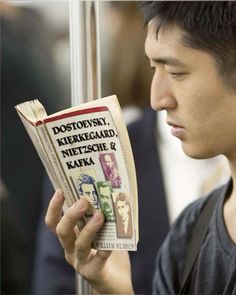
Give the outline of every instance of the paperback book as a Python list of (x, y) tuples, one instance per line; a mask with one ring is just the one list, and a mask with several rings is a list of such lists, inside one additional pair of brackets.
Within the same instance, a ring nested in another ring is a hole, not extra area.
[(101, 210), (106, 218), (104, 224), (93, 242), (93, 247), (97, 249), (110, 250), (125, 250), (136, 251), (139, 237), (138, 222), (138, 203), (135, 167), (130, 143), (127, 130), (117, 98), (113, 95), (76, 106), (53, 114), (48, 116), (45, 109), (38, 100), (28, 101), (20, 104), (15, 107), (33, 143), (55, 189), (60, 188), (63, 192), (66, 202), (66, 208), (71, 206), (78, 200), (85, 197), (90, 203), (91, 207), (84, 217), (78, 224), (80, 231), (96, 210)]

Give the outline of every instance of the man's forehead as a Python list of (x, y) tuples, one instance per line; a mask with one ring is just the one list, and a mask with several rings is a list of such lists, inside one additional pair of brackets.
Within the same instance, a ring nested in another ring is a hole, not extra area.
[(162, 25), (159, 24), (158, 19), (153, 19), (149, 21), (147, 28), (148, 29), (147, 32), (148, 34), (153, 35), (153, 37), (157, 39), (159, 37), (159, 33), (161, 35), (166, 35), (164, 34), (172, 32), (176, 35), (180, 35), (184, 32), (180, 29), (180, 27), (174, 23)]
[(151, 49), (166, 50), (164, 51), (177, 48), (182, 48), (184, 47), (183, 42), (183, 33), (176, 25), (172, 25), (167, 27), (161, 28), (157, 31), (155, 24), (149, 24), (145, 42), (145, 51), (148, 56)]
[(145, 53), (149, 60), (153, 62), (172, 66), (183, 67), (187, 67), (192, 64), (193, 48), (187, 47), (183, 44), (183, 32), (175, 26), (170, 26), (164, 29), (165, 30), (160, 29), (157, 36), (152, 25), (148, 31), (145, 43)]

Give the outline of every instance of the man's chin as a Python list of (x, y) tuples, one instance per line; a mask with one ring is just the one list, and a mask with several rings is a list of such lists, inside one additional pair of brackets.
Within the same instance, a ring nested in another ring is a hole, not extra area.
[(195, 159), (206, 159), (211, 158), (217, 155), (219, 154), (217, 152), (212, 150), (209, 145), (205, 144), (206, 145), (189, 144), (185, 142), (182, 142), (182, 148), (185, 154), (189, 157)]

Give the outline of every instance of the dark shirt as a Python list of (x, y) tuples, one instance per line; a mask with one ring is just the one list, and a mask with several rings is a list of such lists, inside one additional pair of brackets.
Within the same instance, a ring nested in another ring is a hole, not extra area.
[(225, 185), (212, 192), (208, 197), (199, 199), (188, 206), (182, 213), (173, 225), (158, 254), (156, 262), (156, 267), (153, 285), (153, 294), (163, 295), (166, 294), (177, 294), (180, 288), (183, 271), (183, 264), (185, 259), (188, 242), (190, 234), (203, 207), (208, 198), (216, 194), (220, 195), (210, 221), (209, 230), (201, 248), (197, 261), (194, 266), (187, 292), (187, 294), (199, 294), (203, 295), (222, 294), (236, 294), (236, 246), (229, 236), (223, 220), (223, 206), (227, 192), (230, 188), (230, 185)]

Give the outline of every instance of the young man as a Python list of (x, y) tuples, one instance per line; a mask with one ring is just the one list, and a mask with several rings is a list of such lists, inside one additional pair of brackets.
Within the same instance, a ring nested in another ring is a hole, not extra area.
[[(185, 153), (191, 157), (200, 159), (207, 158), (222, 154), (227, 157), (231, 169), (232, 177), (228, 184), (211, 193), (209, 197), (200, 200), (187, 207), (174, 224), (157, 257), (153, 288), (153, 294), (177, 294), (180, 290), (183, 278), (184, 266), (190, 235), (208, 198), (217, 197), (217, 201), (209, 223), (204, 225), (209, 228), (204, 241), (201, 245), (197, 260), (193, 267), (185, 294), (236, 294), (235, 278), (236, 274), (236, 32), (236, 3), (215, 1), (183, 2), (148, 1), (143, 3), (143, 8), (145, 20), (148, 24), (148, 31), (145, 47), (146, 54), (154, 71), (153, 81), (151, 87), (151, 104), (154, 110), (166, 110), (166, 123), (172, 126), (172, 134), (180, 139)], [(133, 290), (131, 281), (130, 266), (127, 253), (123, 252), (95, 251), (91, 249), (91, 243), (96, 233), (103, 224), (104, 217), (98, 211), (78, 235), (73, 231), (77, 222), (86, 212), (88, 205), (85, 200), (80, 201), (68, 210), (61, 219), (61, 211), (63, 200), (61, 193), (57, 192), (50, 203), (46, 218), (46, 222), (50, 228), (56, 232), (64, 249), (67, 261), (90, 282), (93, 287), (100, 293), (121, 294), (132, 294)]]

